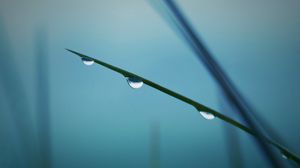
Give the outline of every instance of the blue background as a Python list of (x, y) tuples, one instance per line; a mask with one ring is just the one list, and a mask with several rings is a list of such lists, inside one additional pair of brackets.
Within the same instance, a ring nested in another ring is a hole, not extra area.
[[(33, 130), (37, 129), (36, 119), (37, 111), (35, 107), (37, 103), (36, 92), (37, 72), (36, 68), (37, 32), (42, 29), (46, 32), (45, 42), (47, 47), (49, 74), (50, 115), (52, 167), (102, 167), (106, 168), (123, 167), (149, 167), (149, 160), (151, 123), (158, 122), (160, 126), (160, 149), (161, 167), (185, 167), (189, 168), (200, 167), (230, 167), (228, 157), (231, 150), (226, 141), (223, 122), (218, 119), (210, 121), (204, 120), (194, 108), (147, 86), (137, 90), (131, 89), (121, 75), (97, 65), (89, 67), (83, 65), (79, 58), (68, 52), (63, 48), (69, 48), (131, 71), (200, 102), (221, 111), (220, 99), (222, 98), (216, 83), (202, 64), (178, 34), (161, 16), (149, 1), (139, 0), (88, 0), (84, 1), (74, 0), (25, 0), (1, 0), (0, 7), (1, 45), (3, 50), (9, 50), (10, 55), (2, 54), (1, 63), (13, 66), (9, 60), (14, 60), (15, 69), (19, 74), (30, 113), (26, 114), (32, 124), (28, 126)], [(238, 87), (241, 92), (274, 129), (294, 152), (300, 154), (299, 140), (300, 78), (299, 74), (300, 68), (300, 0), (262, 0), (258, 1), (220, 0), (209, 1), (203, 0), (178, 0), (178, 4), (184, 12), (215, 57)], [(19, 151), (20, 144), (16, 141), (7, 97), (3, 94), (5, 87), (0, 87), (0, 124), (0, 167), (13, 167), (14, 163), (24, 157)], [(242, 151), (242, 157), (246, 167), (266, 167), (267, 163), (250, 136), (238, 130)], [(19, 87), (18, 82), (11, 82), (11, 88)], [(27, 155), (34, 153), (28, 149)], [(234, 113), (227, 113), (235, 118)]]

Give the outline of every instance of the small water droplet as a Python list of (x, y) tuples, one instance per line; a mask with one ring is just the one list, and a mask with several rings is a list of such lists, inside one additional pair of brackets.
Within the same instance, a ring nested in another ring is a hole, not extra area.
[(86, 58), (82, 57), (82, 61), (85, 65), (89, 66), (94, 64), (94, 60), (93, 60)]
[(288, 159), (288, 158), (285, 154), (281, 153), (283, 154), (281, 155), (283, 159)]
[(143, 83), (143, 82), (140, 78), (136, 77), (127, 77), (127, 81), (130, 87), (134, 89), (137, 89), (142, 87)]
[(216, 117), (214, 115), (208, 112), (206, 112), (200, 111), (200, 113), (205, 119), (210, 120), (214, 119)]

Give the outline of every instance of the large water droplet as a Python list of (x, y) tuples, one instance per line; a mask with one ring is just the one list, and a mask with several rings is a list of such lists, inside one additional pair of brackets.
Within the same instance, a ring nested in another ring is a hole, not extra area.
[(82, 61), (85, 65), (89, 66), (94, 64), (94, 60), (82, 57)]
[(216, 117), (214, 115), (208, 112), (206, 112), (200, 111), (200, 113), (205, 119), (210, 120), (214, 119)]
[(127, 77), (127, 81), (130, 87), (134, 89), (137, 89), (142, 87), (143, 83), (143, 82), (140, 78), (136, 77)]

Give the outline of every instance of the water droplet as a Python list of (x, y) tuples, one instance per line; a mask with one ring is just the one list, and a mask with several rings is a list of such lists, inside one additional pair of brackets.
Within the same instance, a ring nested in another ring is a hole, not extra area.
[(210, 120), (214, 119), (216, 117), (214, 115), (208, 112), (206, 112), (200, 111), (200, 113), (205, 119)]
[(93, 60), (86, 58), (82, 57), (82, 61), (85, 65), (89, 66), (94, 64), (94, 60)]
[(137, 89), (142, 87), (143, 83), (143, 82), (140, 78), (136, 77), (127, 77), (127, 81), (130, 87), (134, 89)]
[(283, 159), (288, 159), (288, 158), (285, 154), (281, 153), (283, 154), (281, 155)]

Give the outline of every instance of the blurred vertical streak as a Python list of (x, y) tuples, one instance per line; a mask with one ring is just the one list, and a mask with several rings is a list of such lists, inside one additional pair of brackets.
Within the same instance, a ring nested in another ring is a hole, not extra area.
[(150, 167), (153, 168), (160, 168), (160, 135), (160, 125), (158, 121), (154, 121), (156, 122), (151, 123), (150, 138)]
[[(31, 115), (29, 106), (28, 102), (28, 98), (25, 92), (25, 88), (19, 72), (11, 52), (9, 48), (8, 39), (4, 30), (4, 27), (0, 18), (0, 83), (4, 91), (3, 94), (7, 103), (8, 110), (6, 112), (8, 113), (8, 117), (6, 121), (9, 125), (8, 124), (6, 129), (11, 128), (11, 136), (8, 142), (10, 144), (0, 144), (3, 145), (15, 145), (8, 148), (15, 149), (16, 155), (11, 158), (14, 162), (12, 167), (28, 168), (32, 168), (37, 167), (36, 160), (37, 152), (36, 145), (36, 135), (34, 131), (33, 117)], [(23, 57), (27, 57), (24, 54)], [(8, 136), (3, 138), (9, 138)]]
[[(173, 30), (174, 31), (180, 35), (183, 31), (178, 24), (175, 18), (170, 15), (172, 15), (164, 6), (163, 2), (160, 0), (148, 0), (151, 5), (152, 5), (154, 9), (156, 9), (159, 14), (160, 14), (162, 18), (164, 18), (167, 23), (168, 21), (168, 23)], [(252, 112), (253, 118), (258, 121), (259, 124), (262, 128), (265, 134), (269, 135), (277, 141), (285, 145), (284, 141), (283, 140), (280, 136), (265, 119), (253, 111)], [(184, 36), (183, 40), (186, 40)], [(224, 97), (224, 92), (223, 95)], [(180, 37), (182, 37), (181, 35)], [(227, 103), (229, 103), (228, 101)]]
[(36, 68), (37, 76), (36, 80), (37, 88), (37, 122), (39, 142), (40, 153), (41, 163), (43, 168), (51, 168), (51, 126), (50, 105), (49, 107), (50, 102), (49, 97), (49, 81), (48, 64), (47, 41), (47, 32), (43, 29), (38, 29), (36, 36)]
[[(228, 152), (229, 162), (229, 167), (234, 168), (240, 168), (244, 167), (241, 145), (238, 132), (235, 128), (230, 125), (226, 124), (228, 123), (223, 123), (224, 135), (226, 140)], [(231, 107), (228, 103), (224, 94), (222, 91), (219, 91), (220, 104), (220, 108), (223, 112), (228, 114), (228, 116), (229, 116), (233, 115), (236, 110), (232, 105)]]
[(281, 162), (278, 158), (274, 151), (264, 140), (263, 134), (261, 128), (258, 126), (256, 121), (251, 114), (253, 110), (245, 99), (241, 95), (223, 70), (218, 63), (210, 53), (206, 47), (198, 36), (195, 31), (191, 25), (179, 9), (177, 5), (174, 1), (170, 0), (162, 0), (167, 8), (164, 13), (171, 21), (180, 34), (198, 57), (204, 64), (214, 78), (218, 83), (224, 94), (229, 103), (236, 108), (240, 116), (247, 124), (251, 129), (257, 133), (257, 137), (255, 137), (256, 142), (259, 148), (264, 155), (264, 156), (268, 161), (269, 165), (275, 167), (282, 167)]

